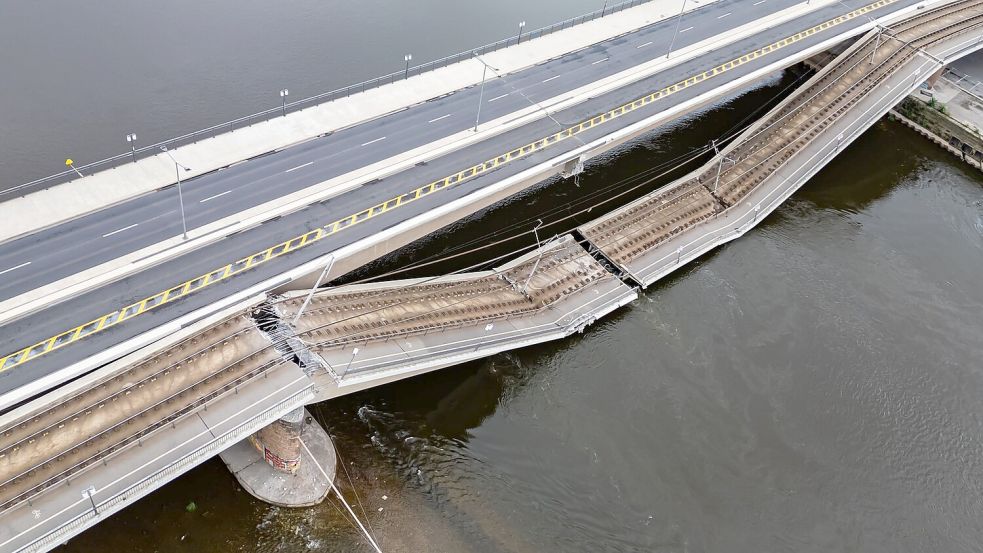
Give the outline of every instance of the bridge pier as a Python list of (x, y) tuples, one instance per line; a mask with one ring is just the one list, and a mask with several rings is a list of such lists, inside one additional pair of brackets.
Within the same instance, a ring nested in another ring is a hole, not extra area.
[(331, 488), (336, 468), (336, 456), (329, 435), (302, 406), (220, 453), (221, 458), (243, 488), (257, 499), (274, 505), (286, 507), (303, 507), (317, 504), (324, 500)]

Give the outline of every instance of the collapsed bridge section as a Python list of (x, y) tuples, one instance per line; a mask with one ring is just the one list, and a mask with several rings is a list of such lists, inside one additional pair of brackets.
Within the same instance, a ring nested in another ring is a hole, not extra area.
[(578, 231), (610, 261), (644, 287), (714, 247), (740, 236), (773, 210), (856, 137), (887, 112), (948, 58), (976, 48), (979, 41), (963, 35), (983, 28), (983, 2), (966, 0), (949, 3), (887, 28), (875, 30), (852, 46), (750, 128), (706, 165), (679, 180), (624, 207), (580, 227)]
[(54, 398), (46, 396), (15, 411), (0, 428), (0, 550), (46, 550), (132, 502), (301, 405), (313, 395), (313, 382), (257, 327), (250, 314), (261, 299), (241, 307), (235, 315), (195, 325), (146, 352), (137, 352), (68, 386)]
[[(570, 235), (565, 235), (503, 266), (489, 270), (448, 276), (346, 286), (315, 293), (295, 325), (297, 336), (320, 358), (330, 377), (330, 385), (321, 387), (328, 396), (344, 393), (337, 389), (356, 383), (376, 383), (380, 379), (409, 376), (503, 351), (568, 336), (637, 297), (635, 291), (602, 266)], [(286, 320), (293, 319), (308, 295), (300, 291), (288, 294), (277, 306)]]

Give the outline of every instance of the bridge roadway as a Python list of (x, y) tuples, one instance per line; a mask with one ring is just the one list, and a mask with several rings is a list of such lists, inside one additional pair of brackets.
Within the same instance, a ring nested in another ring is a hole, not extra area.
[[(714, 160), (686, 178), (579, 229), (603, 252), (637, 278), (639, 267), (632, 264), (671, 247), (699, 246), (685, 251), (686, 261), (750, 228), (914, 88), (945, 63), (979, 48), (983, 34), (983, 0), (958, 0), (925, 12), (891, 27), (883, 40), (871, 33), (748, 130), (721, 154), (734, 160), (717, 183)], [(598, 264), (570, 235), (545, 246), (541, 260), (534, 252), (506, 265), (500, 271), (406, 282), (355, 286), (319, 293), (297, 328), (309, 347), (325, 358), (338, 385), (353, 377), (363, 379), (346, 391), (372, 384), (363, 380), (372, 372), (376, 383), (392, 377), (392, 370), (414, 369), (423, 355), (452, 355), (462, 332), (472, 334), (467, 350), (485, 345), (501, 324), (520, 331), (510, 338), (515, 345), (523, 339), (522, 325), (535, 323), (535, 317), (580, 295), (582, 305), (592, 306), (584, 314), (600, 316), (633, 299), (636, 294)], [(226, 402), (215, 411), (197, 412), (199, 420), (216, 419), (213, 431), (194, 429), (157, 432), (159, 447), (133, 447), (120, 453), (111, 441), (102, 452), (115, 453), (109, 465), (93, 462), (85, 473), (74, 476), (72, 485), (54, 478), (57, 465), (30, 472), (40, 458), (74, 467), (74, 452), (103, 428), (115, 426), (132, 402), (145, 406), (154, 399), (140, 394), (170, 395), (180, 381), (154, 380), (162, 376), (219, 387), (201, 378), (212, 371), (241, 370), (266, 366), (272, 357), (250, 357), (265, 340), (247, 338), (255, 333), (250, 324), (234, 317), (189, 340), (172, 337), (173, 345), (159, 347), (172, 362), (138, 361), (145, 388), (132, 386), (136, 373), (105, 373), (105, 386), (76, 387), (91, 399), (23, 415), (24, 427), (5, 427), (0, 467), (10, 467), (9, 475), (40, 476), (45, 486), (63, 486), (59, 494), (46, 493), (32, 505), (22, 503), (0, 516), (17, 517), (19, 528), (0, 523), (0, 540), (21, 540), (24, 545), (57, 528), (74, 533), (104, 516), (77, 494), (100, 471), (116, 487), (99, 490), (99, 511), (109, 505), (109, 513), (135, 498), (131, 490), (148, 482), (141, 459), (174, 460), (174, 452), (188, 442), (175, 443), (173, 436), (241, 437), (244, 430), (229, 416), (245, 406), (263, 408), (247, 391), (245, 398), (226, 391)], [(280, 372), (285, 378), (279, 388), (292, 395), (273, 398), (278, 408), (312, 399), (309, 387), (295, 368)], [(673, 206), (673, 199), (693, 187), (709, 192), (726, 207), (708, 220), (701, 212), (702, 198)], [(357, 361), (344, 350), (355, 344), (376, 349), (372, 359)], [(300, 304), (304, 294), (294, 294), (279, 308), (287, 321)], [(49, 514), (38, 507), (48, 501), (71, 503), (44, 521), (33, 521)], [(203, 459), (201, 452), (173, 468), (169, 478)], [(180, 409), (177, 403), (150, 420), (153, 428)], [(566, 330), (577, 329), (584, 319), (571, 311)], [(224, 444), (193, 443), (197, 452), (212, 451)], [(132, 442), (136, 427), (114, 439)], [(126, 473), (127, 483), (118, 478), (120, 465), (135, 469)], [(57, 541), (57, 537), (36, 544), (46, 548)], [(198, 365), (177, 365), (194, 356)], [(596, 298), (606, 298), (607, 306), (594, 305)], [(240, 359), (254, 363), (248, 367), (237, 365)], [(20, 524), (35, 537), (19, 532)], [(714, 239), (708, 243), (693, 233)], [(13, 541), (0, 541), (1, 550)], [(678, 256), (670, 265), (681, 266)], [(22, 487), (38, 482), (23, 480)], [(670, 205), (668, 210), (651, 206)]]
[[(188, 226), (190, 230), (282, 196), (473, 127), (479, 89), (469, 88), (444, 97), (213, 173), (186, 181), (184, 189)], [(0, 283), (0, 302), (182, 232), (174, 190), (163, 190), (0, 245), (0, 271), (30, 261), (31, 265), (9, 272)], [(483, 93), (482, 120), (490, 121), (551, 98), (665, 55), (675, 20), (663, 20), (625, 37), (620, 37), (498, 79), (491, 75)], [(745, 6), (738, 0), (725, 0), (685, 14), (679, 27), (690, 28), (679, 36), (676, 50), (799, 3), (795, 0), (769, 0), (756, 6)]]
[[(516, 129), (278, 219), (180, 257), (5, 325), (0, 336), (0, 351), (12, 352), (71, 328), (71, 322), (81, 324), (217, 268), (221, 264), (260, 252), (285, 239), (463, 170), (473, 164), (530, 143), (610, 109), (642, 97), (671, 83), (683, 80), (867, 4), (855, 1), (846, 5), (834, 4), (664, 70), (652, 77), (599, 96)], [(724, 83), (752, 73), (868, 23), (861, 15), (783, 45), (771, 52), (729, 67), (722, 73), (674, 91), (599, 126), (583, 129), (575, 139), (557, 142), (473, 178), (329, 236), (311, 246), (283, 255), (290, 261), (263, 264), (176, 301), (147, 312), (66, 347), (62, 347), (0, 373), (0, 393), (7, 392), (216, 301), (236, 291), (276, 278), (284, 271), (371, 236), (508, 177), (686, 101), (714, 91)], [(204, 184), (189, 186), (188, 204), (204, 205), (207, 210), (228, 204), (234, 210), (276, 194), (325, 178), (333, 167), (353, 167), (342, 163), (356, 157), (355, 166), (408, 146), (418, 133), (428, 140), (441, 133), (430, 122), (453, 110), (458, 115), (440, 120), (460, 128), (475, 102), (465, 101), (470, 90), (346, 131), (274, 156), (260, 158), (200, 180)], [(488, 84), (485, 109), (516, 109), (529, 100), (546, 98), (570, 86), (657, 55), (655, 36), (649, 42), (636, 33)], [(125, 228), (123, 214), (105, 212), (95, 219), (106, 219), (109, 224), (78, 220), (78, 224), (98, 225), (89, 230), (51, 229), (51, 237), (61, 237), (61, 246), (44, 243), (44, 251), (94, 252), (100, 255), (139, 247), (138, 234), (118, 233), (121, 243), (106, 243), (105, 248), (76, 243), (79, 235), (101, 236), (101, 230)], [(698, 38), (697, 32), (721, 30), (712, 21), (737, 22), (738, 14), (754, 7), (743, 1), (729, 16), (710, 14), (737, 4), (716, 3), (687, 17), (706, 17), (708, 21), (681, 35), (682, 42)], [(166, 219), (163, 195), (152, 195), (122, 210), (137, 213), (140, 221)], [(878, 18), (916, 4), (916, 0), (897, 0), (869, 13)], [(3, 276), (12, 293), (39, 282), (36, 278), (25, 284), (13, 271)], [(286, 170), (314, 156), (331, 156), (331, 164), (319, 163), (285, 174)], [(201, 200), (226, 190), (235, 176), (237, 192), (203, 204)], [(64, 258), (47, 262), (72, 273), (81, 267)], [(240, 203), (238, 189), (251, 181), (250, 200)], [(610, 55), (612, 47), (629, 59), (620, 62)], [(651, 34), (666, 29), (664, 23), (649, 28)], [(15, 266), (24, 257), (4, 258)], [(155, 240), (175, 231), (158, 232)], [(530, 90), (516, 93), (518, 84)], [(208, 218), (199, 212), (198, 224)], [(43, 243), (39, 234), (29, 239)], [(356, 147), (360, 156), (349, 153)]]

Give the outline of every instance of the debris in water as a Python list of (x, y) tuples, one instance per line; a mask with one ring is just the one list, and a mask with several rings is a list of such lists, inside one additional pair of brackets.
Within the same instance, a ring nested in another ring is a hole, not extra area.
[(186, 508), (185, 508), (187, 512), (194, 512), (197, 510), (197, 506), (195, 502), (191, 500), (191, 502), (187, 504)]
[(382, 498), (382, 500), (387, 500), (388, 498), (388, 496), (387, 495), (383, 495)]

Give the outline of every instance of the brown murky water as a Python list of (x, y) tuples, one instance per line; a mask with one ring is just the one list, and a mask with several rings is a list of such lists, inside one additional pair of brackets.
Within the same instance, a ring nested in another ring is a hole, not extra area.
[[(644, 292), (639, 300), (569, 340), (520, 350), (315, 406), (312, 410), (333, 435), (349, 473), (338, 477), (350, 500), (358, 498), (384, 552), (540, 552), (978, 551), (983, 540), (983, 345), (983, 179), (914, 134), (893, 123), (881, 122), (841, 155), (757, 229)], [(199, 553), (234, 551), (370, 551), (333, 500), (311, 509), (283, 510), (252, 500), (216, 458), (69, 543), (62, 551), (192, 551)], [(439, 235), (369, 269), (377, 272), (445, 251), (461, 242), (533, 218), (707, 142), (748, 115), (798, 76), (790, 73), (760, 89), (649, 138), (589, 168), (579, 182), (557, 181), (458, 226), (453, 236)], [(551, 2), (553, 19), (591, 7)], [(426, 271), (448, 270), (498, 254), (503, 248)], [(439, 14), (441, 2), (419, 7)]]
[[(981, 426), (983, 299), (983, 180), (904, 128), (882, 121), (756, 230), (643, 293), (640, 300), (568, 341), (529, 348), (318, 405), (313, 409), (335, 438), (351, 475), (339, 475), (351, 500), (357, 495), (384, 551), (534, 552), (539, 551), (975, 551), (981, 542), (983, 432)], [(127, 548), (140, 551), (369, 551), (333, 502), (293, 512), (259, 504), (240, 489), (216, 459), (70, 543), (66, 551)], [(579, 184), (557, 182), (462, 225), (454, 236), (476, 236), (528, 217), (671, 156), (684, 143), (695, 145), (782, 87), (777, 82), (681, 128), (644, 141), (589, 171)], [(444, 235), (373, 268), (379, 270), (445, 250), (452, 240)], [(182, 507), (193, 499), (200, 510), (188, 514)]]

